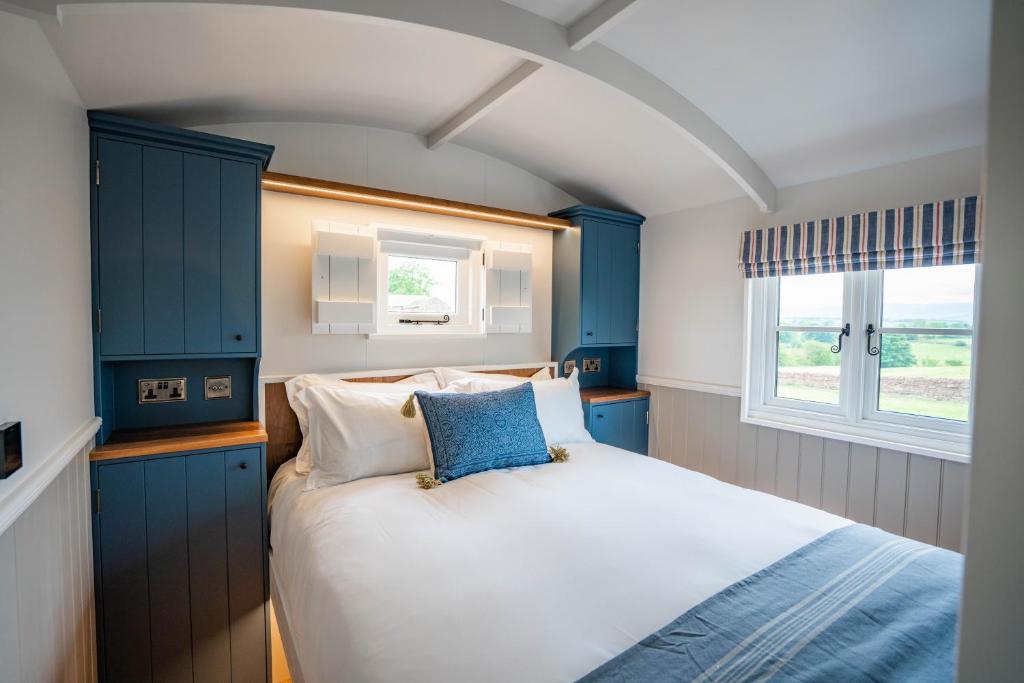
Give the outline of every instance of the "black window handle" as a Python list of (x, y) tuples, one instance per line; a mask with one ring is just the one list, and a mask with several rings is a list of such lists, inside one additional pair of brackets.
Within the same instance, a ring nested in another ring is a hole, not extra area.
[(880, 352), (880, 347), (871, 345), (872, 337), (877, 331), (873, 324), (868, 324), (865, 332), (867, 336), (867, 353), (871, 356), (877, 356)]
[(837, 354), (841, 352), (843, 343), (843, 336), (849, 337), (850, 333), (850, 324), (846, 323), (839, 333), (838, 338), (837, 344), (831, 347), (831, 353)]

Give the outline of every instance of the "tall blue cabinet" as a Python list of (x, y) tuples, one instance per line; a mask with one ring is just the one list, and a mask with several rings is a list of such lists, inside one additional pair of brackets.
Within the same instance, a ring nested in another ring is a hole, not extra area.
[[(99, 112), (90, 112), (93, 344), (96, 410), (103, 422), (91, 460), (99, 674), (102, 681), (266, 681), (269, 676), (265, 432), (259, 423), (256, 391), (260, 354), (260, 179), (274, 149), (270, 146), (170, 127)], [(142, 402), (139, 380), (185, 379), (186, 393), (176, 401)], [(212, 394), (205, 390), (207, 377), (230, 380), (230, 390)]]
[(646, 454), (649, 393), (636, 390), (639, 297), (640, 231), (644, 216), (582, 205), (555, 212), (549, 215), (570, 220), (574, 227), (555, 233), (553, 240), (553, 302), (552, 353), (564, 376), (567, 360), (580, 370), (581, 395), (588, 427), (596, 440)]

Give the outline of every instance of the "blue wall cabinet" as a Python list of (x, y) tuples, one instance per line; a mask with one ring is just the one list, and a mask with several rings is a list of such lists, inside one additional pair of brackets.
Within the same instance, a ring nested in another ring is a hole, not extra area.
[(270, 677), (267, 620), (267, 554), (265, 454), (264, 445), (240, 448), (92, 462), (94, 548), (100, 679), (108, 683), (158, 681), (266, 681)]
[(649, 403), (648, 397), (620, 401), (584, 404), (585, 424), (596, 441), (646, 455), (648, 447)]
[[(89, 112), (93, 166), (91, 170), (95, 405), (103, 423), (98, 441), (102, 444), (117, 429), (230, 419), (251, 419), (255, 413), (252, 388), (260, 353), (260, 181), (274, 148), (262, 144), (165, 126), (98, 112)], [(140, 379), (188, 377), (187, 402), (138, 407), (136, 382)], [(232, 376), (233, 398), (221, 403), (203, 401), (202, 376)], [(247, 358), (245, 368), (229, 363)]]
[(637, 342), (639, 299), (640, 226), (645, 219), (641, 216), (585, 206), (576, 206), (550, 215), (570, 219), (576, 227), (555, 233), (553, 264), (553, 354), (561, 362), (579, 347), (635, 346)]
[(274, 149), (265, 145), (147, 123), (91, 111), (89, 115), (95, 164), (93, 183), (94, 283), (97, 346), (101, 360), (147, 357), (175, 357), (234, 354), (256, 356), (259, 351), (259, 283), (260, 177)]

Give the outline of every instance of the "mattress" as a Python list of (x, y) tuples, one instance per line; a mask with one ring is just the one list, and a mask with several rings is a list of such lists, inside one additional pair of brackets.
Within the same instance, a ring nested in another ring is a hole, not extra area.
[(271, 539), (276, 587), (286, 606), (292, 651), (299, 660), (303, 681), (566, 681), (580, 678), (726, 587), (766, 567), (821, 536), (851, 523), (845, 519), (773, 496), (733, 486), (676, 466), (598, 443), (569, 444), (570, 462), (479, 473), (425, 491), (417, 488), (413, 474), (372, 478), (308, 492), (291, 464), (281, 467), (271, 487)]

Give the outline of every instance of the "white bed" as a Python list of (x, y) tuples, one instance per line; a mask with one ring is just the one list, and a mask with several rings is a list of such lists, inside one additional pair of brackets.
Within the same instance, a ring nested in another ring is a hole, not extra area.
[(271, 487), (272, 588), (279, 617), (284, 621), (290, 668), (296, 681), (568, 681), (581, 677), (730, 584), (744, 578), (828, 532), (851, 523), (847, 520), (786, 500), (729, 485), (682, 468), (603, 444), (569, 444), (570, 462), (480, 473), (459, 479), (432, 490), (418, 489), (413, 474), (371, 478), (309, 492), (290, 462), (279, 469)]

